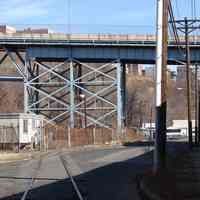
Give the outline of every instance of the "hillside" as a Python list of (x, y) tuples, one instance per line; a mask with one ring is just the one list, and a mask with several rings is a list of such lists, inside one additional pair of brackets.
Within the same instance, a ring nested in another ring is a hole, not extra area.
[[(150, 122), (151, 116), (151, 108), (153, 108), (152, 119), (154, 122), (155, 110), (155, 84), (153, 80), (145, 77), (132, 75), (128, 75), (127, 78), (127, 126), (140, 126), (142, 122)], [(187, 109), (186, 88), (186, 84), (184, 80), (178, 81), (173, 80), (169, 79), (168, 81), (167, 94), (167, 124), (171, 124), (172, 120), (179, 119), (187, 119)], [(191, 99), (192, 109), (191, 107), (192, 113), (192, 118), (194, 118), (194, 79), (193, 78), (192, 87), (192, 92)]]

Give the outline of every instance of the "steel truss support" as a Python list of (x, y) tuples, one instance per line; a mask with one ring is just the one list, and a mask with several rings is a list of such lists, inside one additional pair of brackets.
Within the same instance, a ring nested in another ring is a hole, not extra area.
[[(123, 127), (123, 104), (124, 98), (122, 98), (124, 91), (123, 86), (124, 88), (123, 74), (124, 72), (123, 67), (119, 61), (114, 61), (110, 63), (102, 64), (87, 64), (74, 59), (69, 59), (61, 63), (59, 62), (49, 63), (36, 60), (25, 60), (25, 69), (27, 80), (25, 83), (25, 91), (29, 91), (25, 97), (26, 108), (27, 112), (34, 112), (42, 114), (49, 117), (49, 122), (54, 122), (61, 123), (67, 120), (67, 124), (72, 128), (77, 127), (84, 127), (84, 121), (87, 121), (86, 127), (102, 127), (111, 129), (117, 126), (118, 133), (120, 134)], [(84, 100), (81, 96), (85, 96)]]
[(122, 65), (119, 60), (115, 60), (109, 63), (101, 64), (93, 64), (83, 63), (72, 58), (68, 59), (64, 62), (56, 61), (47, 62), (27, 57), (26, 54), (22, 54), (18, 52), (5, 49), (6, 53), (1, 59), (2, 63), (8, 56), (24, 80), (24, 112), (34, 112), (37, 114), (42, 114), (48, 118), (49, 122), (63, 123), (72, 128), (89, 127), (102, 127), (110, 129), (117, 128), (118, 134), (121, 134), (124, 123), (124, 115), (125, 95), (125, 72)]

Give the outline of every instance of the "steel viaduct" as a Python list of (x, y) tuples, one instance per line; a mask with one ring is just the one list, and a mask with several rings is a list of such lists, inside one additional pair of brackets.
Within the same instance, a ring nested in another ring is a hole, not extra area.
[[(124, 126), (125, 118), (125, 103), (126, 99), (125, 84), (125, 64), (130, 63), (151, 64), (155, 64), (155, 37), (146, 38), (137, 36), (132, 37), (122, 36), (102, 36), (96, 35), (84, 37), (69, 35), (19, 35), (0, 35), (0, 50), (4, 53), (0, 61), (0, 65), (8, 56), (20, 74), (24, 82), (24, 106), (25, 112), (34, 112), (38, 114), (42, 114), (48, 118), (49, 122), (66, 123), (66, 119), (69, 127), (102, 127), (110, 129), (116, 128), (120, 134)], [(179, 49), (173, 42), (169, 42), (169, 47), (168, 64), (179, 64), (184, 62), (184, 41)], [(190, 43), (191, 63), (200, 63), (200, 42)], [(4, 76), (2, 80), (7, 80)]]

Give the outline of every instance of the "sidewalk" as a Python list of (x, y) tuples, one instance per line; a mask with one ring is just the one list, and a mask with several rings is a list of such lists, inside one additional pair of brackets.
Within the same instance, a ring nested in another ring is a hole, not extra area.
[(151, 173), (153, 172), (148, 172), (139, 177), (139, 188), (144, 199), (151, 200), (195, 200), (200, 199), (200, 148), (195, 148), (191, 151), (187, 151), (176, 156), (178, 157), (168, 160), (168, 166), (166, 170), (162, 171), (156, 176)]

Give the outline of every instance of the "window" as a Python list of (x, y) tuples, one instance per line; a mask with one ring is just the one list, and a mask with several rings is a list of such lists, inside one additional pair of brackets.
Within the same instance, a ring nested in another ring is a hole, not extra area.
[(23, 131), (24, 133), (28, 133), (28, 120), (26, 119), (27, 120), (23, 120)]

